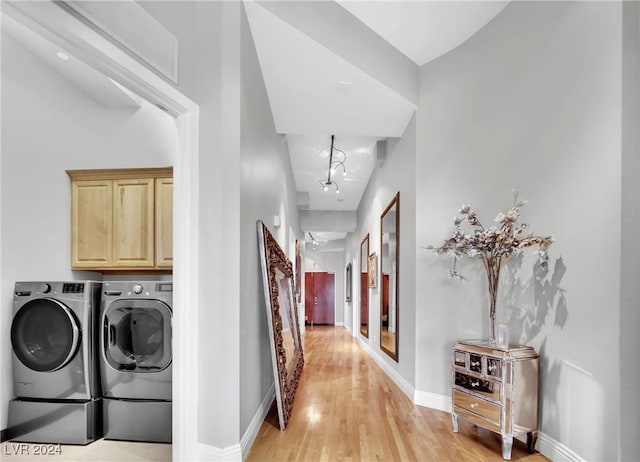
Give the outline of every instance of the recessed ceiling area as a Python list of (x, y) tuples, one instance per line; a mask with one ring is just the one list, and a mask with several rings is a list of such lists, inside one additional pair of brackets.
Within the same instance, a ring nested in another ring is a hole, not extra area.
[(320, 182), (327, 180), (329, 169), (329, 158), (331, 143), (331, 135), (287, 135), (287, 141), (297, 192), (309, 193), (309, 202), (306, 208), (310, 210), (335, 210), (352, 211), (356, 210), (375, 166), (376, 145), (378, 138), (374, 137), (335, 136), (333, 163), (344, 161), (343, 166), (339, 165), (331, 176), (332, 181), (336, 183), (336, 188), (331, 187), (325, 192)]

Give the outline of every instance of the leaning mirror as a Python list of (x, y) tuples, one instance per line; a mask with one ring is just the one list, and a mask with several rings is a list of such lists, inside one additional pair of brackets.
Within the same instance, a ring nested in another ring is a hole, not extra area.
[(361, 243), (360, 248), (359, 279), (360, 303), (360, 332), (363, 336), (368, 338), (368, 333), (369, 329), (368, 322), (369, 313), (368, 298), (369, 291), (368, 282), (368, 266), (369, 244), (369, 235), (367, 234)]
[(381, 215), (380, 271), (381, 275), (380, 286), (380, 308), (381, 320), (380, 348), (392, 358), (398, 362), (398, 317), (399, 313), (398, 290), (399, 234), (399, 191)]
[(263, 286), (266, 305), (276, 396), (280, 429), (285, 430), (291, 414), (295, 395), (304, 362), (298, 319), (293, 296), (293, 265), (262, 221), (258, 221), (259, 250), (263, 277)]

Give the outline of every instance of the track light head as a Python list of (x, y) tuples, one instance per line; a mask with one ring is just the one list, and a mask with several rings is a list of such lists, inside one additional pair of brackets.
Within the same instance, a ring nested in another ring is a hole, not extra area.
[[(340, 166), (343, 170), (342, 175), (344, 178), (347, 174), (346, 168), (344, 163), (347, 157), (345, 152), (339, 149), (334, 147), (334, 141), (335, 135), (331, 135), (331, 144), (329, 156), (329, 167), (327, 176), (327, 180), (319, 180), (319, 182), (325, 192), (328, 191), (330, 185), (334, 185), (336, 188), (336, 194), (340, 194), (339, 185), (332, 179), (332, 175), (335, 175), (337, 171)], [(344, 156), (343, 160), (333, 160), (334, 150), (343, 155)]]

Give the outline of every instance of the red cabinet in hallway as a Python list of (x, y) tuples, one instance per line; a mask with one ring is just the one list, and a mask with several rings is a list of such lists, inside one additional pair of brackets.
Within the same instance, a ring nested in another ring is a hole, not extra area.
[(335, 274), (324, 272), (305, 272), (305, 321), (310, 324), (321, 324), (334, 325), (335, 321)]

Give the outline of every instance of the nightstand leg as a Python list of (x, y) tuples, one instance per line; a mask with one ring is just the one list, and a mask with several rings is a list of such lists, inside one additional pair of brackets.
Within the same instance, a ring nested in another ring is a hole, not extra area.
[(537, 430), (532, 432), (528, 432), (527, 435), (527, 449), (530, 453), (534, 452), (538, 434)]
[(452, 413), (452, 420), (453, 432), (457, 433), (458, 431), (458, 416), (454, 413)]
[(513, 441), (513, 437), (504, 435), (502, 437), (502, 455), (503, 459), (507, 460), (511, 460), (511, 454)]

